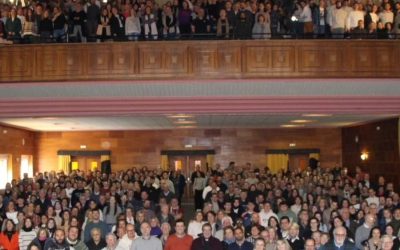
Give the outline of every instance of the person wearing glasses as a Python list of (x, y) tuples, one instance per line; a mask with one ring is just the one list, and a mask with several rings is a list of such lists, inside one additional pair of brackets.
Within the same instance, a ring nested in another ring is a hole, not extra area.
[(350, 242), (347, 237), (347, 231), (345, 227), (341, 226), (336, 228), (335, 228), (333, 232), (333, 239), (334, 240), (330, 241), (320, 248), (322, 250), (357, 250), (356, 245), (355, 247), (354, 243)]

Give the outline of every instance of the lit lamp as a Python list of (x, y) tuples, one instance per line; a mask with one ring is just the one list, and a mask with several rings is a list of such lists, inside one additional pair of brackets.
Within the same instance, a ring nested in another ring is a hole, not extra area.
[(364, 161), (368, 159), (369, 156), (367, 152), (363, 152), (365, 153), (362, 153), (360, 157), (362, 161), (363, 160)]

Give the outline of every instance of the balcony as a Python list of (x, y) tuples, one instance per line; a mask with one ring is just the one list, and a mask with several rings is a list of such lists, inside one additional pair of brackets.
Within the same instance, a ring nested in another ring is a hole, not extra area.
[(383, 78), (395, 78), (400, 77), (400, 72), (396, 66), (400, 57), (400, 44), (398, 40), (280, 40), (216, 41), (180, 41), (126, 42), (76, 44), (48, 44), (4, 46), (0, 47), (0, 82), (64, 81), (87, 80), (132, 80), (161, 79), (165, 80), (182, 79), (243, 79), (266, 78), (362, 78), (366, 77)]

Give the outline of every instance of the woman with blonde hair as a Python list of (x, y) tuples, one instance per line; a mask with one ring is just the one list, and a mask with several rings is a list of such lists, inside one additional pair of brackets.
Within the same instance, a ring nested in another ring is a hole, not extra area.
[(276, 246), (276, 250), (292, 250), (292, 249), (287, 241), (283, 239), (279, 239), (278, 241), (277, 239)]

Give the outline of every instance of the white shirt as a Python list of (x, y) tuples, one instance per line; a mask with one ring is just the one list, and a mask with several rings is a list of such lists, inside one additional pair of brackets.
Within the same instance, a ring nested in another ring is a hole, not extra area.
[(260, 220), (260, 224), (264, 227), (268, 227), (268, 222), (271, 217), (276, 217), (274, 218), (278, 219), (277, 215), (271, 210), (270, 211), (266, 213), (264, 210), (265, 209), (262, 209), (259, 214)]
[(385, 11), (385, 10), (379, 13), (379, 18), (382, 23), (385, 24), (389, 22), (389, 23), (393, 23), (394, 17), (394, 15), (392, 11)]
[(312, 15), (311, 10), (309, 6), (310, 5), (305, 5), (300, 15), (300, 18), (301, 22), (312, 22)]
[(350, 13), (347, 19), (347, 26), (345, 26), (349, 29), (352, 29), (357, 27), (358, 25), (358, 21), (360, 20), (364, 21), (364, 13), (363, 11), (355, 10), (351, 12)]
[(198, 238), (198, 235), (202, 233), (202, 226), (206, 223), (204, 222), (191, 221), (188, 226), (188, 235), (191, 235), (193, 238), (194, 239)]
[[(130, 250), (133, 242), (135, 240), (130, 240), (127, 235), (126, 233), (118, 242), (116, 249), (117, 250)], [(135, 235), (135, 239), (139, 236)]]

